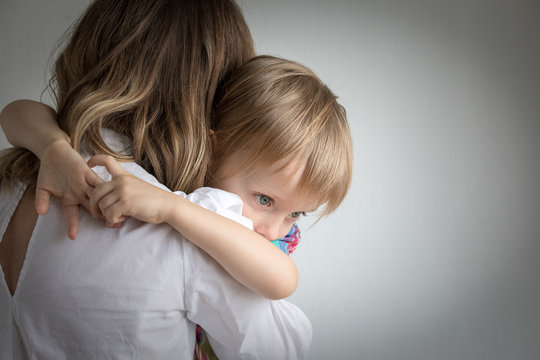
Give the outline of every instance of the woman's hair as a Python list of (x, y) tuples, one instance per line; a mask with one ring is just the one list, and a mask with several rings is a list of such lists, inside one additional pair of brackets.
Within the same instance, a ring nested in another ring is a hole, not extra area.
[[(170, 189), (190, 192), (203, 185), (211, 156), (210, 126), (212, 106), (217, 86), (228, 73), (255, 55), (249, 29), (237, 5), (231, 0), (95, 0), (76, 24), (66, 46), (57, 59), (51, 84), (57, 101), (58, 124), (68, 134), (75, 149), (79, 150), (83, 142), (90, 153), (110, 154), (121, 160), (134, 160)], [(39, 164), (37, 159), (26, 150), (14, 149), (5, 154), (0, 162), (1, 182), (35, 181)], [(101, 127), (109, 128), (132, 139), (130, 146), (133, 156), (129, 157), (115, 152), (108, 147), (101, 135)]]
[(293, 161), (300, 159), (304, 161), (305, 167), (302, 176), (300, 190), (308, 195), (318, 196), (322, 203), (326, 203), (323, 215), (332, 212), (341, 203), (347, 192), (351, 181), (352, 171), (352, 142), (344, 108), (336, 101), (336, 97), (318, 78), (311, 70), (297, 63), (269, 56), (260, 56), (250, 60), (234, 72), (221, 88), (217, 96), (214, 117), (214, 127), (216, 140), (212, 169), (229, 157), (244, 152), (246, 161), (237, 165), (233, 171), (244, 171), (274, 164), (280, 161), (285, 166)]

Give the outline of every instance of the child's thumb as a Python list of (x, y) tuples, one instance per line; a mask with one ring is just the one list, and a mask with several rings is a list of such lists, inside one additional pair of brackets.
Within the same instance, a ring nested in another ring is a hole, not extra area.
[(91, 158), (88, 162), (88, 167), (101, 166), (105, 166), (112, 177), (114, 177), (125, 174), (126, 172), (117, 160), (112, 157), (113, 156), (100, 154), (101, 155), (96, 155)]

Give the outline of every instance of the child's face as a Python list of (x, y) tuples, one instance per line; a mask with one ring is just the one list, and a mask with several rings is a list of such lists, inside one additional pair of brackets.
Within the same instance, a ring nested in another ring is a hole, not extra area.
[(230, 170), (234, 164), (242, 160), (234, 156), (229, 158), (217, 168), (211, 186), (236, 194), (243, 200), (243, 215), (253, 221), (254, 230), (269, 240), (273, 240), (284, 237), (288, 232), (295, 221), (305, 213), (315, 211), (321, 203), (319, 199), (299, 195), (299, 183), (301, 178), (303, 167), (294, 162), (279, 170), (279, 163), (269, 167), (262, 167), (252, 171), (242, 171), (232, 175)]

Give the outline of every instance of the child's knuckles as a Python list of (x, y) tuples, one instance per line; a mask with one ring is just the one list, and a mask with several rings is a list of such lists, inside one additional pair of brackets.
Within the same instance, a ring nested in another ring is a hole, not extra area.
[(122, 209), (129, 209), (131, 208), (130, 203), (130, 199), (129, 199), (122, 197), (117, 203), (118, 207)]
[(105, 203), (101, 202), (99, 202), (98, 205), (99, 211), (103, 214), (105, 215), (109, 210), (110, 212), (110, 210), (106, 205)]
[(129, 188), (128, 184), (124, 184), (126, 185), (122, 187), (119, 189), (120, 198), (121, 197), (123, 201), (124, 200), (129, 197)]

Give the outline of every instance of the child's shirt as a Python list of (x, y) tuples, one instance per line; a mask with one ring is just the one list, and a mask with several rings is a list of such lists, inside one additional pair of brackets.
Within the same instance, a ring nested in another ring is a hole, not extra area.
[[(196, 330), (196, 342), (193, 360), (219, 360), (212, 348), (205, 331), (200, 325), (197, 325)], [(277, 247), (288, 255), (290, 255), (296, 248), (300, 240), (300, 230), (297, 224), (294, 223), (289, 232), (282, 238), (271, 241)]]

